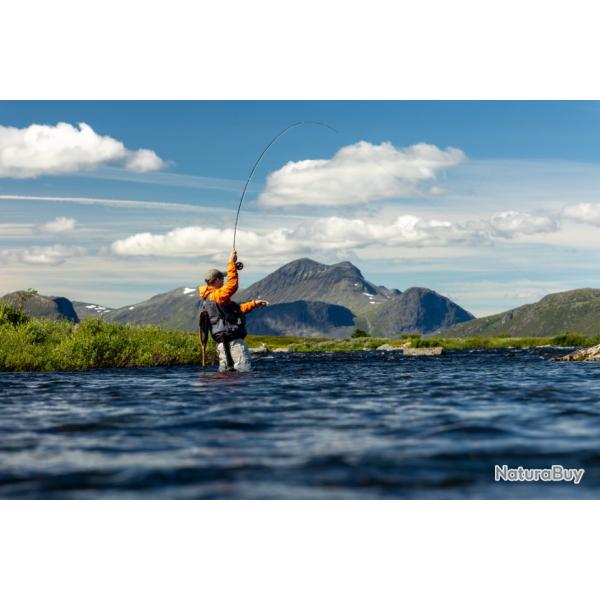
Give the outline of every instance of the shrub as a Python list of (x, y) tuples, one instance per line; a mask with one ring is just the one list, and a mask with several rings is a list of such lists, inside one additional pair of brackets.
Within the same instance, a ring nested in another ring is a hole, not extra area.
[(370, 337), (368, 333), (362, 329), (356, 328), (354, 332), (352, 333), (351, 338), (365, 338)]
[(2, 302), (0, 305), (0, 325), (11, 325), (16, 327), (30, 320), (29, 316), (25, 313), (23, 309), (7, 302)]
[(562, 334), (557, 336), (552, 339), (552, 344), (560, 346), (582, 346), (593, 345), (589, 343), (589, 338), (580, 334), (574, 333), (566, 332)]
[[(109, 367), (145, 367), (169, 365), (200, 364), (200, 352), (197, 334), (161, 330), (157, 327), (134, 327), (108, 323), (93, 318), (76, 326), (66, 320), (28, 319), (15, 326), (12, 322), (19, 321), (14, 312), (8, 311), (2, 314), (11, 316), (0, 323), (0, 370), (28, 371), (35, 370), (72, 370)], [(214, 357), (215, 349), (211, 341), (208, 348), (209, 361)]]

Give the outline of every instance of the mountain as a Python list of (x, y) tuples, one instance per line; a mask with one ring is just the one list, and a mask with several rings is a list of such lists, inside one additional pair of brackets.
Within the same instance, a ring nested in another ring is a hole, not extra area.
[[(257, 334), (346, 337), (358, 326), (372, 334), (388, 337), (410, 332), (426, 333), (471, 319), (472, 315), (445, 297), (425, 288), (411, 288), (404, 292), (376, 285), (366, 280), (358, 268), (348, 262), (327, 265), (305, 258), (288, 263), (247, 288), (239, 291), (233, 299), (239, 302), (255, 299), (267, 299), (272, 305), (248, 314), (248, 331)], [(181, 287), (158, 295), (139, 303), (115, 309), (92, 303), (73, 302), (80, 319), (98, 317), (110, 322), (144, 325), (151, 324), (174, 330), (196, 331), (200, 306), (197, 288)]]
[(538, 302), (521, 306), (498, 314), (472, 320), (441, 331), (440, 334), (450, 337), (507, 335), (512, 336), (553, 336), (568, 332), (572, 332), (587, 335), (600, 335), (600, 289), (584, 288), (546, 295)]
[(103, 317), (115, 309), (105, 307), (101, 305), (93, 304), (85, 302), (76, 301), (72, 301), (72, 304), (79, 318), (82, 320), (89, 317), (97, 318), (99, 317)]
[(392, 337), (411, 332), (429, 333), (454, 324), (473, 320), (474, 316), (447, 298), (430, 289), (417, 287), (408, 289), (403, 293), (392, 298), (384, 304), (374, 307), (364, 315), (369, 331), (373, 334), (388, 337)]
[(123, 324), (147, 325), (152, 324), (168, 329), (187, 331), (196, 331), (198, 326), (198, 319), (200, 304), (197, 288), (180, 287), (165, 293), (156, 295), (143, 302), (112, 310), (107, 313), (103, 314), (103, 318), (108, 321)]
[(423, 288), (411, 288), (403, 293), (398, 290), (374, 285), (365, 279), (359, 269), (349, 262), (343, 262), (332, 265), (324, 265), (310, 259), (305, 258), (290, 262), (237, 294), (235, 300), (240, 301), (261, 298), (267, 299), (273, 305), (301, 301), (317, 301), (344, 306), (355, 314), (355, 325), (373, 334), (389, 337), (409, 333), (426, 333), (474, 318), (472, 315), (453, 302), (431, 290)]
[(247, 317), (247, 328), (249, 333), (255, 335), (282, 335), (308, 337), (348, 337), (354, 332), (354, 315), (348, 308), (316, 301), (297, 301), (293, 302), (277, 304), (249, 313)]
[(315, 301), (344, 306), (357, 313), (377, 304), (382, 304), (401, 293), (397, 290), (375, 285), (365, 280), (359, 269), (347, 261), (331, 265), (325, 265), (304, 257), (291, 262), (281, 267), (269, 275), (236, 294), (235, 300), (239, 302), (261, 298), (268, 299), (271, 304), (278, 304), (299, 301)]
[[(247, 327), (250, 334), (261, 335), (294, 335), (310, 337), (345, 337), (354, 331), (354, 315), (347, 308), (322, 302), (301, 301), (274, 305), (254, 311), (248, 315)], [(101, 316), (104, 320), (123, 324), (128, 323), (139, 325), (153, 324), (168, 329), (196, 331), (198, 326), (198, 319), (201, 303), (196, 288), (179, 288), (157, 295), (141, 303), (110, 310), (86, 307), (92, 316)]]
[(16, 306), (20, 306), (23, 301), (23, 310), (31, 317), (57, 319), (63, 318), (75, 322), (79, 322), (79, 317), (70, 300), (64, 297), (48, 296), (41, 295), (37, 293), (32, 293), (17, 291), (5, 295), (0, 298), (0, 301), (8, 302)]

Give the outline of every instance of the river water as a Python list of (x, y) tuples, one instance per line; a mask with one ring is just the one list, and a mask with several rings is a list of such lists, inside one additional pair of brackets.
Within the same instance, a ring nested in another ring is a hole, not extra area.
[[(441, 357), (405, 357), (398, 353), (372, 352), (273, 355), (255, 358), (252, 374), (224, 374), (192, 367), (51, 373), (0, 373), (0, 498), (214, 498), (343, 499), (446, 498), (600, 498), (600, 363), (562, 363), (551, 360), (565, 350), (515, 350), (455, 351)], [(581, 483), (531, 482), (494, 482), (494, 466), (545, 468), (555, 464), (586, 470)]]

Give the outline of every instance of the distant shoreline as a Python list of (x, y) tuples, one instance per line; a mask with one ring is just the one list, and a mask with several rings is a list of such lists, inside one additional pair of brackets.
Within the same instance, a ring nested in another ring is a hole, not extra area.
[(250, 348), (257, 348), (264, 344), (271, 350), (284, 349), (296, 352), (342, 351), (354, 351), (375, 350), (381, 346), (387, 345), (401, 350), (404, 345), (414, 348), (424, 348), (441, 347), (445, 350), (521, 348), (552, 347), (572, 348), (577, 347), (589, 347), (600, 343), (600, 336), (584, 336), (577, 334), (566, 333), (558, 336), (548, 337), (482, 337), (446, 338), (430, 337), (424, 338), (418, 335), (408, 335), (395, 338), (361, 337), (356, 338), (340, 339), (279, 337), (275, 336), (248, 336), (248, 341)]

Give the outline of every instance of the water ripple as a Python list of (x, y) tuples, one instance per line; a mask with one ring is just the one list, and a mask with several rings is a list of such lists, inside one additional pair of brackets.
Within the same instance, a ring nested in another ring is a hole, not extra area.
[[(452, 352), (443, 357), (417, 358), (382, 352), (291, 354), (257, 358), (252, 374), (225, 374), (190, 367), (32, 374), (0, 373), (0, 498), (590, 498), (600, 497), (600, 364), (558, 363), (550, 359), (561, 351), (546, 348)], [(565, 466), (587, 469), (582, 484), (503, 484), (493, 482), (494, 464), (531, 467)]]

